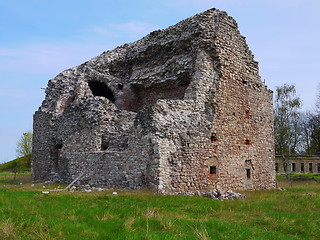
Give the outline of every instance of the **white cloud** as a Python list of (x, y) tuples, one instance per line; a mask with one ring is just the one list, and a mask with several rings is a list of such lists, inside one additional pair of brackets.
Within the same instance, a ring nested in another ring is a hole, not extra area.
[(57, 73), (66, 69), (72, 67), (90, 59), (101, 53), (109, 48), (115, 46), (89, 45), (78, 45), (76, 44), (72, 45), (44, 44), (34, 46), (25, 46), (13, 48), (0, 48), (0, 72), (19, 71), (23, 71), (31, 73)]
[(151, 24), (146, 23), (137, 21), (134, 21), (130, 22), (122, 24), (113, 24), (112, 23), (111, 28), (117, 31), (122, 33), (126, 33), (133, 37), (143, 35), (145, 35), (152, 31), (157, 29), (157, 27)]
[(93, 32), (98, 34), (101, 35), (114, 35), (107, 27), (95, 26), (93, 26), (92, 29)]
[(246, 3), (251, 0), (178, 0), (174, 1), (169, 1), (169, 5), (176, 7), (193, 8), (195, 7), (203, 10), (213, 8), (220, 8), (220, 10), (224, 10), (227, 6), (237, 6), (246, 4)]
[[(110, 24), (104, 27), (102, 26), (95, 26), (90, 29), (91, 32), (96, 33), (98, 37), (91, 36), (85, 41), (89, 44), (84, 44), (80, 43), (76, 44), (72, 43), (62, 44), (49, 43), (36, 45), (22, 46), (11, 48), (0, 48), (0, 73), (11, 71), (25, 71), (31, 73), (58, 73), (66, 69), (80, 64), (100, 54), (104, 51), (111, 49), (119, 45), (119, 42), (114, 42), (120, 39), (123, 42), (127, 42), (136, 40), (154, 30), (157, 29), (154, 25), (137, 21), (132, 21), (121, 24)], [(96, 43), (100, 41), (100, 45)]]
[(217, 8), (221, 10), (228, 10), (232, 9), (239, 10), (238, 8), (244, 8), (252, 6), (265, 6), (272, 7), (276, 8), (280, 6), (289, 7), (294, 7), (296, 8), (302, 6), (308, 5), (312, 5), (319, 6), (319, 0), (270, 0), (266, 1), (248, 0), (177, 0), (173, 1), (166, 1), (166, 4), (173, 7), (177, 7), (187, 9), (195, 9), (198, 11), (203, 11), (207, 9), (213, 8)]
[(132, 21), (130, 22), (118, 24), (109, 24), (105, 26), (93, 26), (91, 30), (92, 31), (100, 35), (107, 35), (112, 37), (119, 36), (125, 39), (129, 37), (130, 38), (140, 38), (154, 30), (158, 29), (158, 27), (154, 25), (147, 23), (139, 21)]

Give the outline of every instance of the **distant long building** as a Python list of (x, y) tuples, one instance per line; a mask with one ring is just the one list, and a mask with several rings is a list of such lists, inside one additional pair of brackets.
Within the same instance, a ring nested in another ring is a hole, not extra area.
[(281, 155), (276, 155), (276, 157), (275, 170), (277, 174), (282, 174), (286, 173), (288, 167), (290, 168), (290, 172), (293, 173), (301, 174), (312, 173), (320, 173), (320, 153), (315, 153), (317, 154), (309, 155), (303, 155), (287, 156), (286, 155), (284, 159)]

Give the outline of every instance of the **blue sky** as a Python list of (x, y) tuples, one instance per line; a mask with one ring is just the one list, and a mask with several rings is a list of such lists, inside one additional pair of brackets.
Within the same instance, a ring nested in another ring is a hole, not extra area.
[(195, 14), (213, 7), (226, 11), (238, 22), (241, 33), (247, 38), (247, 42), (255, 57), (260, 64), (260, 75), (272, 90), (285, 83), (295, 84), (299, 95), (303, 101), (303, 109), (312, 110), (314, 106), (317, 86), (320, 82), (318, 70), (320, 69), (320, 0), (270, 0), (266, 1), (252, 0), (125, 0), (86, 0), (57, 0), (53, 1), (45, 0), (0, 0), (0, 110), (1, 114), (0, 123), (0, 163), (11, 160), (16, 156), (15, 150), (17, 141), (24, 131), (32, 130), (32, 117), (44, 98), (44, 90), (49, 80), (65, 69), (78, 65), (98, 55), (104, 51), (125, 43), (137, 40), (154, 30), (165, 28)]

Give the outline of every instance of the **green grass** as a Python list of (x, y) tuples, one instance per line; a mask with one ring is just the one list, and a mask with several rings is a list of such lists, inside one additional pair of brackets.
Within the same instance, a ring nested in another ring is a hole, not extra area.
[[(290, 178), (295, 181), (304, 180), (311, 180), (320, 181), (320, 173), (316, 174), (290, 174)], [(277, 178), (278, 180), (282, 180), (286, 179), (286, 175), (284, 174), (280, 174), (282, 175), (277, 175)]]
[(17, 173), (11, 172), (0, 172), (0, 185), (3, 184), (15, 184), (26, 183), (31, 181), (31, 176), (30, 172), (15, 172)]
[(17, 171), (21, 172), (26, 171), (30, 171), (31, 167), (31, 155), (25, 155), (27, 156), (20, 157), (11, 161), (1, 164), (0, 165), (0, 172), (5, 172), (3, 171), (10, 172)]
[[(0, 189), (0, 239), (255, 239), (320, 239), (320, 184), (314, 181), (307, 181), (304, 186), (300, 185), (287, 188), (285, 191), (274, 190), (270, 191), (246, 191), (247, 198), (230, 201), (216, 201), (196, 196), (165, 196), (146, 191), (118, 191), (118, 195), (112, 195), (112, 191), (84, 193), (80, 192), (55, 192), (49, 190), (49, 195), (41, 192), (47, 189), (56, 187), (41, 184), (31, 187), (31, 183), (20, 185), (3, 185)], [(285, 180), (281, 180), (278, 185), (285, 184)]]

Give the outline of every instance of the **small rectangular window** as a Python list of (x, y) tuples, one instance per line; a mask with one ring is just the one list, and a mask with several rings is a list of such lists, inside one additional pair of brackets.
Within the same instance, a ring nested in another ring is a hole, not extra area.
[(246, 173), (247, 179), (251, 179), (251, 170), (250, 169), (246, 169)]
[(292, 172), (296, 172), (296, 163), (292, 163)]
[(287, 166), (287, 163), (285, 163), (283, 164), (284, 172), (286, 172), (287, 168), (286, 170)]
[(304, 163), (301, 163), (301, 172), (304, 172)]
[(211, 142), (213, 142), (217, 141), (217, 137), (215, 133), (212, 133), (211, 138)]
[(210, 174), (216, 174), (216, 166), (210, 166)]
[(54, 156), (54, 160), (55, 166), (58, 170), (59, 169), (61, 165), (61, 154), (63, 145), (61, 144), (56, 144), (55, 147), (54, 152), (55, 152)]
[(319, 164), (318, 162), (317, 167), (318, 172), (320, 172), (320, 162)]
[(309, 163), (309, 172), (312, 172), (313, 171), (313, 167), (312, 163)]
[(250, 113), (250, 111), (248, 110), (246, 110), (246, 114), (245, 118), (251, 118)]
[(278, 172), (279, 170), (279, 168), (278, 163), (275, 163), (275, 171)]

